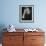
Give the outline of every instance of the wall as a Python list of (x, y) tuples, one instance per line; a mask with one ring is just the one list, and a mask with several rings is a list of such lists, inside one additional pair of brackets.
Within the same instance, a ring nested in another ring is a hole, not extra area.
[[(27, 0), (29, 1), (25, 0), (1, 0), (1, 9), (0, 22), (0, 26), (2, 24), (6, 26), (10, 24), (12, 24), (17, 28), (27, 28), (31, 27), (29, 28), (34, 27), (40, 27), (38, 26), (45, 27), (46, 29), (46, 21), (45, 23), (46, 17), (46, 12), (45, 14), (46, 10), (46, 5), (45, 7), (46, 1), (41, 0), (43, 1), (39, 0)], [(19, 5), (34, 5), (34, 23), (20, 23), (19, 20)]]
[[(45, 5), (46, 1), (41, 0), (43, 1), (39, 0), (27, 0), (29, 1), (25, 0), (1, 0), (1, 9), (0, 22), (0, 26), (2, 24), (6, 26), (10, 24), (12, 24), (17, 28), (27, 28), (31, 27), (29, 28), (34, 27), (39, 27), (39, 25), (43, 27), (46, 27), (45, 25), (46, 23), (44, 20), (46, 19), (46, 12), (45, 14), (46, 10), (46, 8), (45, 10), (46, 6)], [(34, 23), (20, 23), (19, 20), (19, 5), (34, 5)]]

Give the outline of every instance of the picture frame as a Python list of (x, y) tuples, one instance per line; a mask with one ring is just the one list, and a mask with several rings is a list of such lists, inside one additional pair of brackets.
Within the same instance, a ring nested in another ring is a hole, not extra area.
[(30, 23), (34, 22), (34, 5), (19, 5), (19, 21), (23, 23), (23, 22), (25, 23), (32, 22)]

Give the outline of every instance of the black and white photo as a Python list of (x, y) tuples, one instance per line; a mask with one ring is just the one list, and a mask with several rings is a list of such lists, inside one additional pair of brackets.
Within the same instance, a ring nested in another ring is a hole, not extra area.
[(34, 5), (20, 5), (19, 10), (20, 15), (19, 13), (20, 17), (19, 18), (20, 20), (20, 22), (33, 22), (34, 20)]

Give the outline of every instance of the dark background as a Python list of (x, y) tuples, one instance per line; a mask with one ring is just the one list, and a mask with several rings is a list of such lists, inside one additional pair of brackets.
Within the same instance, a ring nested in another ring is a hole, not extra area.
[(22, 18), (22, 20), (32, 20), (32, 7), (22, 7), (22, 16), (25, 8), (29, 8), (30, 10), (30, 14), (28, 16), (26, 13), (25, 17), (26, 15), (26, 18)]

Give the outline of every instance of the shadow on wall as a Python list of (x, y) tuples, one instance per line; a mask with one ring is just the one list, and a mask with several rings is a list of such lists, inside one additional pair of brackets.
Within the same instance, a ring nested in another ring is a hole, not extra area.
[(3, 32), (7, 31), (3, 29), (6, 28), (4, 24), (0, 24), (0, 43), (2, 43), (2, 40)]

